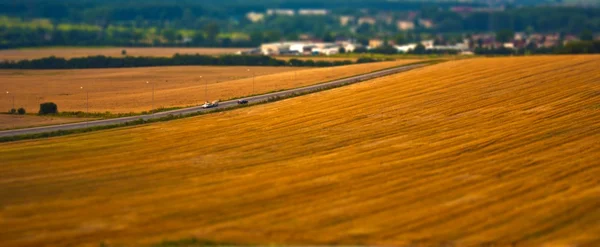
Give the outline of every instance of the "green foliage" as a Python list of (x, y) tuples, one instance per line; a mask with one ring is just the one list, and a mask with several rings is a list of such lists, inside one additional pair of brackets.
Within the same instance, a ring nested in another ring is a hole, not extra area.
[(407, 41), (407, 40), (404, 34), (400, 33), (398, 33), (394, 38), (394, 42), (399, 45), (402, 44), (406, 43)]
[(358, 59), (357, 59), (356, 63), (360, 64), (361, 63), (368, 63), (378, 61), (378, 60), (373, 58), (367, 57), (362, 57)]
[(209, 42), (213, 42), (216, 41), (216, 38), (220, 31), (219, 25), (216, 23), (212, 22), (206, 25), (205, 25), (203, 29), (206, 34), (207, 38)]
[(344, 61), (320, 61), (317, 63), (311, 60), (304, 61), (295, 59), (288, 62), (267, 56), (243, 55), (224, 55), (218, 56), (198, 55), (185, 55), (175, 54), (172, 58), (158, 57), (117, 57), (95, 56), (68, 59), (52, 57), (14, 62), (8, 61), (0, 63), (0, 68), (13, 69), (74, 69), (97, 68), (116, 68), (137, 67), (160, 66), (199, 65), (226, 66), (289, 66), (324, 67), (346, 65), (352, 64), (350, 60)]
[(389, 45), (384, 45), (379, 47), (378, 47), (369, 51), (369, 52), (373, 53), (384, 54), (395, 54), (399, 52), (393, 47)]
[(595, 54), (600, 53), (600, 41), (580, 41), (576, 42), (570, 42), (558, 51), (558, 53), (565, 54)]
[(21, 107), (21, 108), (18, 109), (17, 112), (19, 115), (23, 115), (26, 114), (26, 110), (25, 109)]
[[(338, 18), (339, 14), (356, 16), (373, 16), (384, 11), (400, 15), (410, 11), (421, 12), (419, 17), (433, 20), (435, 24), (432, 30), (417, 26), (414, 32), (405, 33), (406, 38), (392, 37), (401, 43), (418, 41), (421, 33), (485, 32), (508, 29), (517, 31), (556, 32), (578, 34), (585, 30), (598, 33), (600, 29), (600, 8), (586, 8), (555, 6), (547, 6), (508, 8), (501, 12), (476, 12), (460, 15), (451, 11), (456, 1), (440, 1), (424, 4), (419, 1), (395, 1), (381, 0), (359, 1), (336, 0), (324, 1), (315, 0), (295, 1), (268, 0), (260, 1), (134, 1), (64, 0), (60, 1), (28, 0), (24, 1), (0, 1), (0, 35), (0, 48), (8, 48), (32, 46), (95, 46), (102, 45), (125, 46), (185, 46), (189, 45), (210, 46), (252, 47), (264, 42), (279, 41), (283, 37), (290, 38), (306, 33), (331, 41), (334, 35), (344, 34), (351, 38), (361, 39), (384, 33), (389, 34), (397, 31), (395, 26), (378, 22), (374, 25), (364, 23), (359, 26), (341, 26)], [(263, 21), (252, 23), (243, 16), (250, 11), (262, 12), (266, 9), (286, 6), (297, 9), (303, 6), (319, 6), (332, 11), (333, 15), (321, 16), (267, 16)], [(246, 39), (238, 39), (221, 35), (240, 32), (251, 36)], [(463, 2), (459, 5), (481, 7), (481, 1)], [(185, 37), (193, 38), (192, 44), (180, 42)], [(350, 32), (354, 27), (356, 32)]]
[(424, 45), (420, 43), (409, 53), (416, 54), (424, 54), (426, 53), (426, 49)]
[(47, 102), (40, 104), (39, 114), (41, 115), (52, 114), (56, 114), (58, 113), (58, 109), (56, 104), (52, 102)]
[(585, 41), (592, 41), (593, 39), (593, 33), (589, 30), (584, 30), (580, 35), (580, 40)]
[(355, 48), (353, 52), (356, 53), (365, 53), (369, 51), (365, 48), (366, 47), (361, 46), (356, 48)]
[(509, 29), (503, 29), (496, 32), (496, 40), (499, 42), (505, 43), (513, 39), (514, 35), (514, 31), (513, 31)]

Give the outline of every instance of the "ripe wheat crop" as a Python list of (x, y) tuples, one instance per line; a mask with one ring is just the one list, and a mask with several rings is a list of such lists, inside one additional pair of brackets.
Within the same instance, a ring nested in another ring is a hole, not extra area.
[(484, 58), (448, 62), (366, 82), (267, 104), (214, 114), (131, 128), (125, 128), (47, 139), (0, 144), (0, 241), (6, 246), (74, 245), (134, 245), (193, 237), (212, 241), (245, 244), (304, 244), (464, 246), (599, 246), (600, 242), (600, 91), (600, 56), (550, 56), (546, 57)]

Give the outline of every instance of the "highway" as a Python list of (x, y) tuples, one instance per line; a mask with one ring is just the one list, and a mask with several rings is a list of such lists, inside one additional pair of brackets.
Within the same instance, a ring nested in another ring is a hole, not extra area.
[[(41, 133), (58, 131), (63, 130), (68, 130), (81, 129), (89, 127), (112, 125), (121, 124), (141, 119), (147, 120), (165, 117), (171, 115), (187, 115), (204, 111), (212, 111), (216, 109), (222, 109), (231, 108), (237, 106), (237, 100), (227, 100), (219, 103), (217, 107), (207, 109), (197, 106), (167, 111), (144, 115), (91, 121), (74, 123), (39, 127), (10, 130), (0, 131), (0, 137), (16, 136), (20, 135)], [(257, 103), (266, 101), (272, 97), (286, 97), (295, 94), (303, 94), (317, 91), (321, 89), (339, 86), (356, 83), (363, 81), (398, 73), (425, 66), (424, 64), (413, 64), (369, 73), (319, 84), (265, 94), (240, 98), (247, 100), (249, 104)]]

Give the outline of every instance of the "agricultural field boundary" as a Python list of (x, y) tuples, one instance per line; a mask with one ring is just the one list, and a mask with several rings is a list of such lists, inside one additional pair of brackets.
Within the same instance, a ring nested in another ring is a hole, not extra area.
[(430, 60), (386, 69), (355, 76), (309, 86), (253, 96), (244, 97), (249, 103), (245, 105), (238, 105), (236, 99), (220, 102), (218, 107), (206, 109), (198, 106), (167, 111), (144, 115), (109, 119), (92, 121), (58, 125), (2, 131), (0, 131), (0, 142), (7, 142), (21, 140), (43, 138), (78, 133), (83, 133), (98, 130), (108, 129), (149, 123), (166, 121), (211, 113), (218, 112), (267, 103), (330, 89), (390, 75), (441, 62), (441, 60)]

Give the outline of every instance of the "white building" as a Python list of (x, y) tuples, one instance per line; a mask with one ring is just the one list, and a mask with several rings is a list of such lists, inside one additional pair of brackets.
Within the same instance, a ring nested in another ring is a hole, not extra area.
[(289, 53), (291, 44), (286, 42), (283, 42), (279, 43), (274, 43), (262, 44), (260, 48), (262, 54), (265, 55), (277, 55)]
[(343, 26), (347, 26), (349, 23), (354, 22), (354, 17), (352, 16), (340, 16), (339, 19), (340, 21), (340, 25)]
[(397, 25), (398, 30), (411, 30), (415, 28), (414, 22), (410, 21), (399, 21), (398, 20)]
[(358, 49), (356, 48), (362, 47), (362, 45), (353, 43), (344, 43), (346, 44), (342, 44), (343, 49), (344, 47), (345, 52), (354, 52), (354, 50)]
[(264, 20), (264, 14), (260, 13), (252, 12), (250, 12), (246, 14), (246, 18), (252, 22), (258, 22)]
[(317, 47), (314, 44), (305, 42), (299, 42), (291, 45), (290, 46), (290, 51), (296, 52), (299, 54), (309, 55), (312, 54), (313, 49)]
[(291, 9), (268, 9), (267, 11), (267, 15), (278, 15), (293, 16), (295, 15), (295, 11)]
[(406, 53), (410, 51), (415, 49), (417, 45), (418, 44), (413, 43), (412, 44), (398, 45), (394, 46), (398, 52), (401, 52)]
[(326, 15), (330, 12), (328, 10), (322, 9), (300, 9), (298, 13), (300, 15)]
[(421, 43), (425, 48), (426, 49), (433, 49), (434, 45), (434, 40), (424, 40), (426, 41), (422, 41)]

